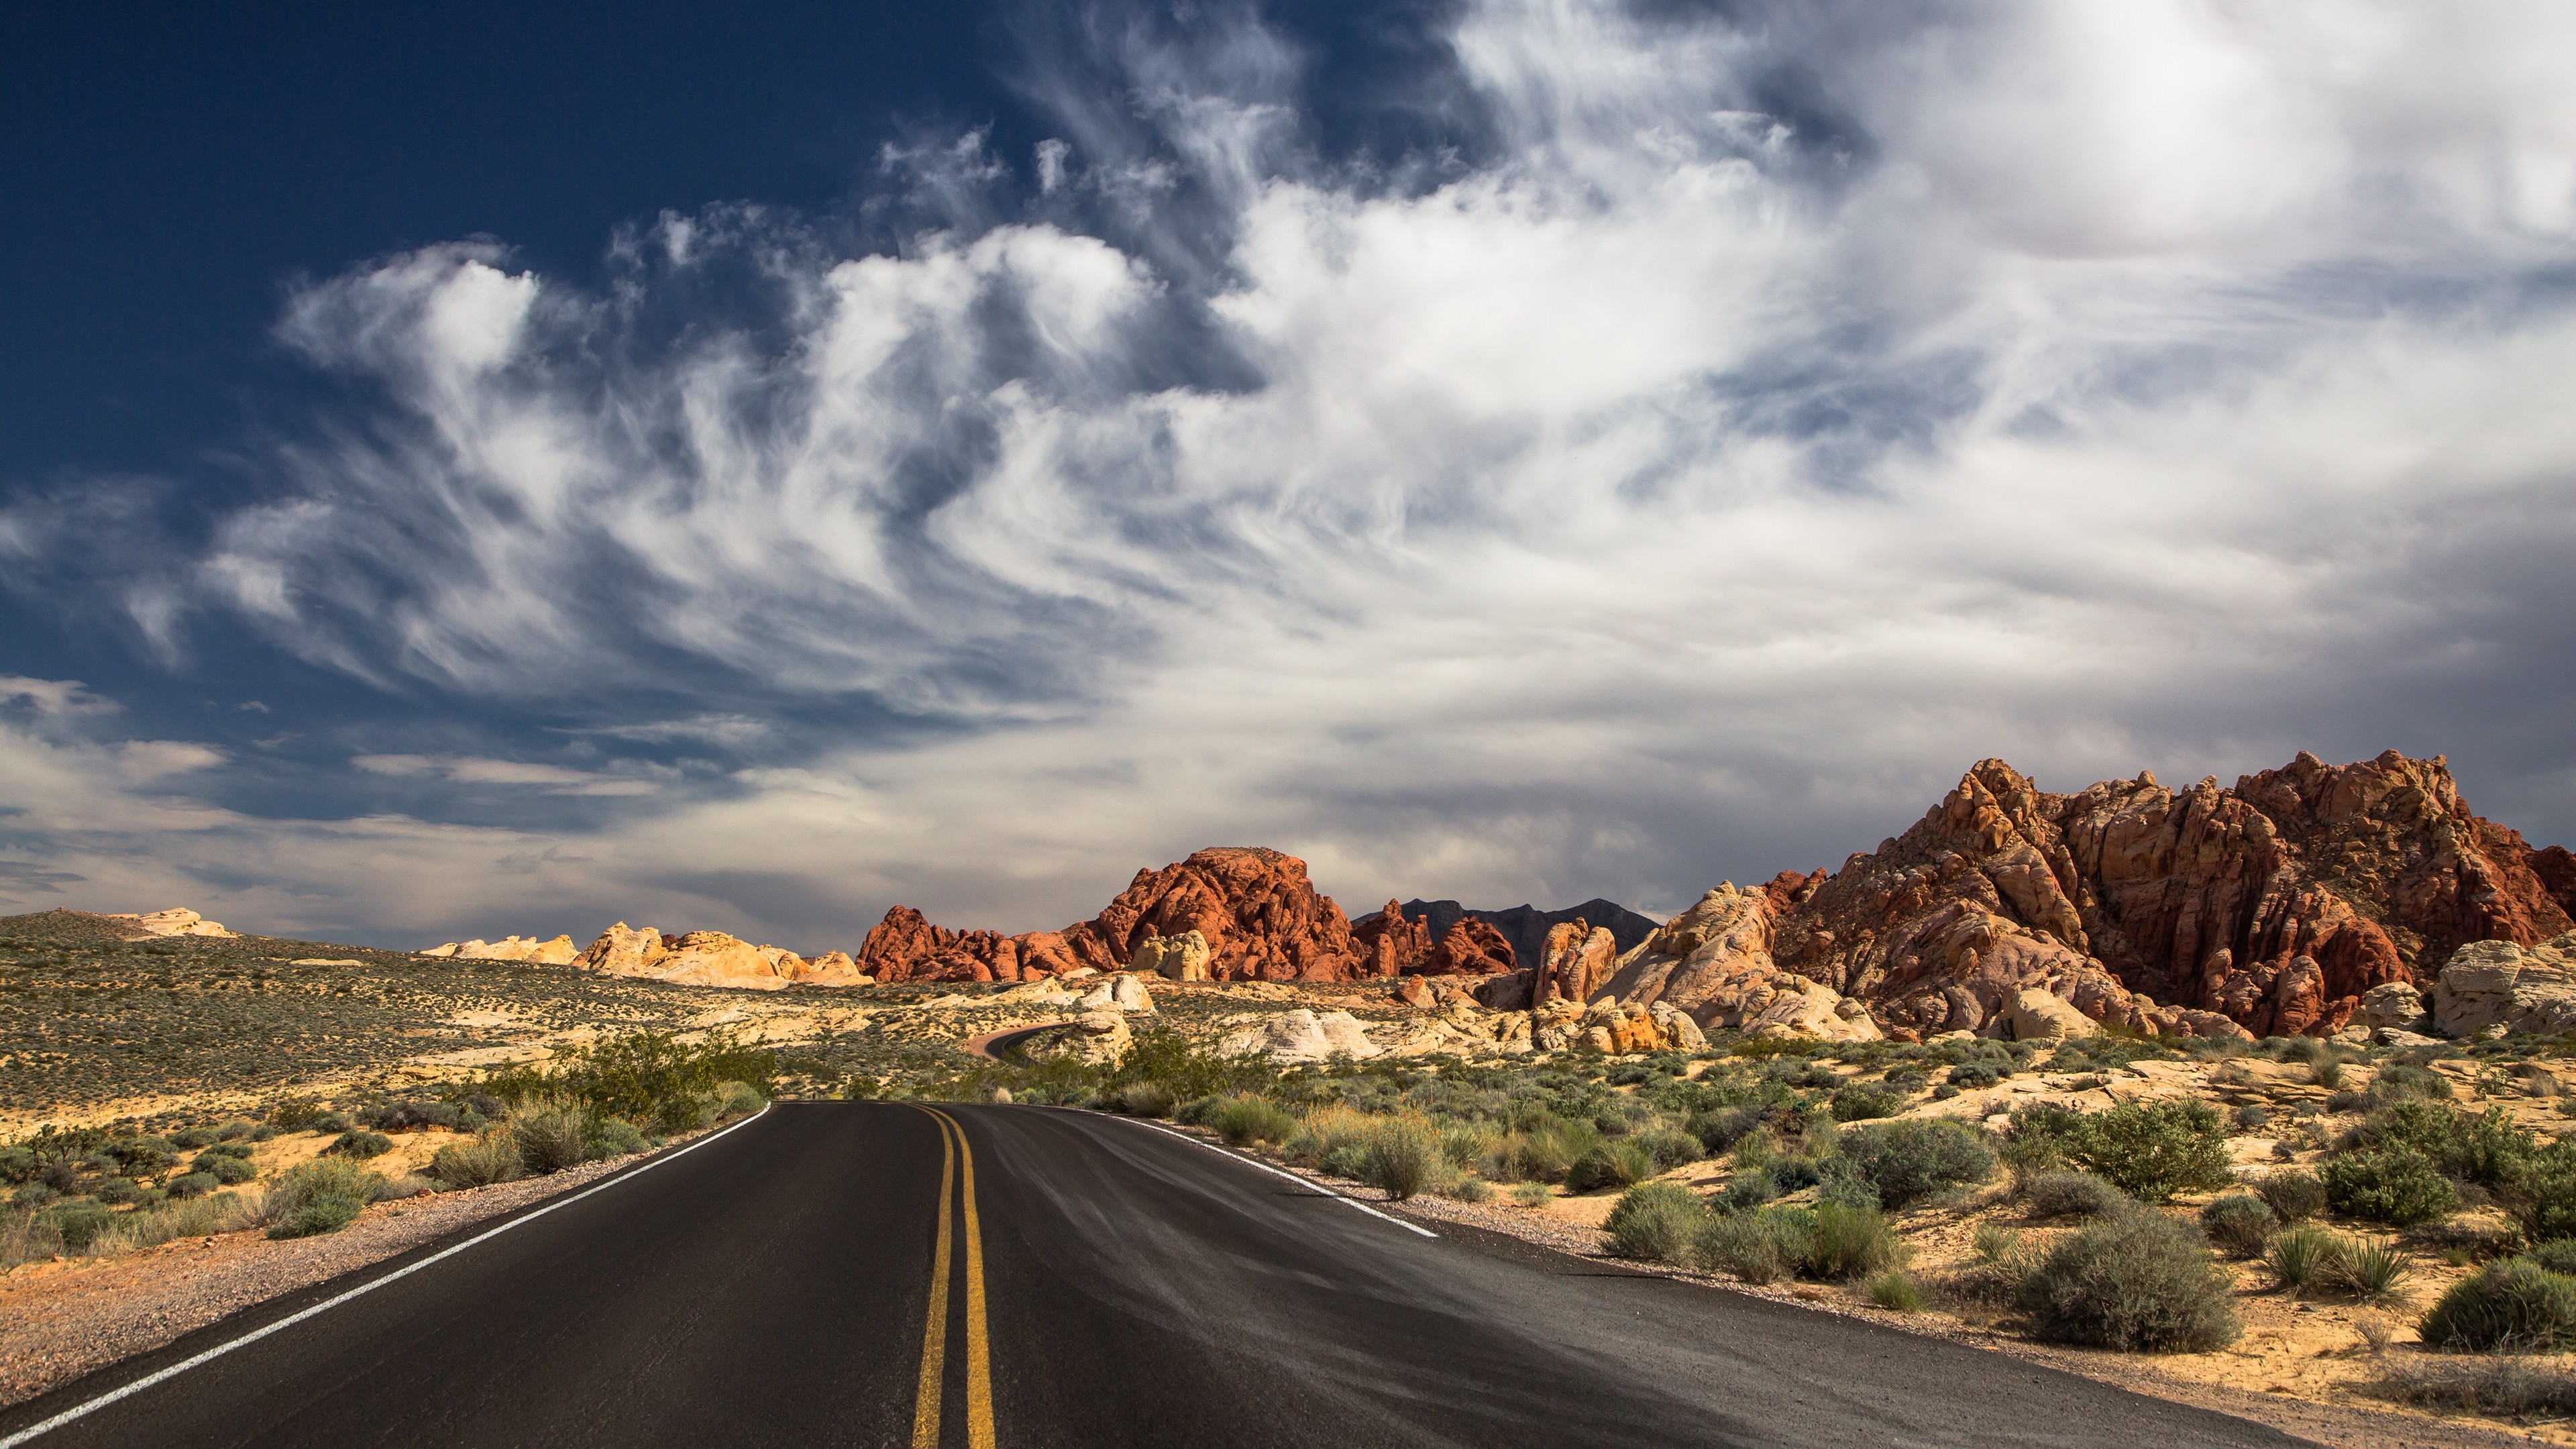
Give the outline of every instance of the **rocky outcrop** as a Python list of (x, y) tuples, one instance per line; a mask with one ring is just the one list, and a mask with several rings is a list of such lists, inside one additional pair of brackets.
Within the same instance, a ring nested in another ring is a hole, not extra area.
[(1544, 943), (1534, 983), (1535, 1005), (1543, 1008), (1552, 1000), (1563, 999), (1581, 1005), (1610, 981), (1617, 952), (1615, 939), (1607, 929), (1593, 927), (1581, 919), (1552, 927)]
[(1356, 947), (1348, 920), (1336, 902), (1314, 890), (1303, 861), (1272, 849), (1209, 848), (1159, 870), (1141, 871), (1097, 917), (1056, 931), (1009, 937), (990, 931), (951, 931), (929, 923), (918, 910), (897, 905), (870, 931), (857, 958), (861, 967), (881, 981), (1024, 980), (1088, 967), (1108, 971), (1125, 968), (1148, 940), (1169, 941), (1195, 933), (1206, 949), (1207, 980), (1352, 981), (1371, 974), (1374, 965)]
[(1114, 1065), (1126, 1056), (1133, 1043), (1133, 1033), (1122, 1013), (1112, 1010), (1093, 1011), (1075, 1021), (1042, 1029), (1019, 1039), (1013, 1046), (1013, 1054), (1034, 1061), (1069, 1059), (1099, 1065)]
[(2394, 753), (2335, 768), (2307, 755), (2222, 789), (2213, 779), (2173, 792), (2146, 775), (2051, 795), (1999, 760), (1980, 761), (1922, 821), (1833, 873), (1785, 874), (1751, 891), (1723, 884), (1621, 959), (1603, 990), (1620, 999), (1670, 1003), (1707, 1026), (1797, 1021), (1828, 1030), (1819, 1005), (1847, 1023), (1856, 1002), (1892, 1034), (1912, 1039), (1960, 1029), (1996, 1035), (2072, 1024), (2025, 993), (2052, 996), (2088, 1021), (2165, 1034), (2326, 1035), (2346, 1026), (2368, 992), (2389, 983), (2425, 978), (2463, 941), (2496, 939), (2526, 947), (2570, 926), (2535, 853), (2515, 833), (2471, 814), (2440, 758), (2418, 762)]
[(1392, 898), (1381, 911), (1351, 927), (1352, 944), (1364, 963), (1363, 975), (1384, 978), (1421, 974), (1428, 967), (1435, 946), (1429, 924), (1408, 915)]
[(865, 985), (869, 979), (839, 952), (810, 961), (785, 948), (752, 944), (722, 932), (698, 931), (671, 937), (650, 927), (631, 928), (621, 921), (608, 928), (572, 963), (582, 969), (685, 985), (775, 990), (794, 985)]
[(1514, 970), (1515, 960), (1513, 949), (1498, 930), (1482, 919), (1470, 916), (1455, 922), (1433, 948), (1429, 972), (1444, 975), (1482, 976)]
[(2458, 948), (2441, 970), (2432, 999), (2432, 1022), (2443, 1035), (2457, 1038), (2496, 1033), (2556, 1034), (2576, 1027), (2576, 930), (2528, 948), (2503, 940), (2478, 941)]
[(420, 951), (419, 956), (528, 962), (539, 964), (569, 964), (577, 958), (580, 950), (566, 933), (545, 941), (513, 934), (495, 942), (487, 942), (478, 938), (460, 943), (453, 942)]
[(227, 929), (219, 923), (203, 919), (197, 912), (184, 908), (170, 908), (148, 913), (124, 913), (108, 914), (102, 917), (137, 934), (132, 938), (183, 936), (218, 938), (236, 938), (238, 934)]
[(1211, 947), (1197, 930), (1189, 930), (1172, 937), (1148, 936), (1135, 948), (1130, 964), (1135, 971), (1153, 974), (1175, 981), (1204, 981), (1209, 979), (1209, 964), (1212, 957)]
[(1533, 1043), (1541, 1050), (1587, 1049), (1608, 1054), (1673, 1050), (1698, 1050), (1706, 1047), (1706, 1036), (1690, 1018), (1669, 1005), (1602, 1000), (1586, 1005), (1572, 998), (1558, 998), (1533, 1011)]
[(1273, 1014), (1259, 1023), (1245, 1026), (1226, 1037), (1220, 1049), (1225, 1056), (1260, 1055), (1283, 1064), (1321, 1062), (1338, 1055), (1361, 1061), (1381, 1054), (1382, 1048), (1371, 1041), (1362, 1025), (1347, 1011), (1316, 1012), (1301, 1008)]
[(2576, 919), (2576, 856), (2565, 847), (2554, 845), (2532, 852), (2530, 864), (2542, 887), (2568, 916)]

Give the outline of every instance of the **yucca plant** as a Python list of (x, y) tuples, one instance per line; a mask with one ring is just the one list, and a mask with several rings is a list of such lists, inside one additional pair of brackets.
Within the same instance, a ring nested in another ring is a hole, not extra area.
[(2261, 1259), (2286, 1289), (2299, 1290), (2329, 1280), (2347, 1255), (2347, 1246), (2342, 1238), (2321, 1227), (2301, 1223), (2273, 1234), (2265, 1243)]

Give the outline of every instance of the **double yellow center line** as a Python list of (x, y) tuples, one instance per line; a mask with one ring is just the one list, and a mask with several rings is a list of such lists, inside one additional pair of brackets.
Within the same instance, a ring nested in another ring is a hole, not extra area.
[(912, 1449), (938, 1449), (944, 1395), (949, 1301), (952, 1289), (952, 1188), (962, 1200), (966, 1294), (967, 1431), (970, 1449), (995, 1449), (986, 1321), (986, 1306), (972, 1154), (959, 1123), (936, 1108), (922, 1108), (940, 1122), (943, 1159), (931, 1289), (918, 1385)]

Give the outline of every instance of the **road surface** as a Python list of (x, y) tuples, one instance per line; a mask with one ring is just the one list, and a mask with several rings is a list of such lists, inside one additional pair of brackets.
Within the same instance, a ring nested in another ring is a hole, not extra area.
[(1444, 1223), (1426, 1232), (1150, 1124), (1041, 1108), (781, 1103), (751, 1122), (490, 1233), (490, 1226), (253, 1311), (0, 1415), (0, 1441), (445, 1249), (416, 1271), (161, 1379), (26, 1441), (52, 1449), (80, 1446), (968, 1446), (1364, 1446), (1939, 1445), (2277, 1445), (2299, 1442), (2248, 1422), (2122, 1392), (2003, 1356), (1556, 1254)]

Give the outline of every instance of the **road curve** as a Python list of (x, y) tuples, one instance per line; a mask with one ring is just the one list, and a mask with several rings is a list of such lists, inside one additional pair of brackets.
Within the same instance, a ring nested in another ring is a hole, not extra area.
[[(730, 1134), (41, 1434), (40, 1446), (379, 1445), (1309, 1446), (1968, 1445), (2276, 1445), (2300, 1442), (2242, 1420), (2134, 1395), (2007, 1357), (1548, 1252), (1446, 1224), (1431, 1237), (1189, 1139), (1144, 1123), (1040, 1108), (784, 1103)], [(439, 1250), (436, 1245), (245, 1314), (0, 1415), (0, 1440)]]

